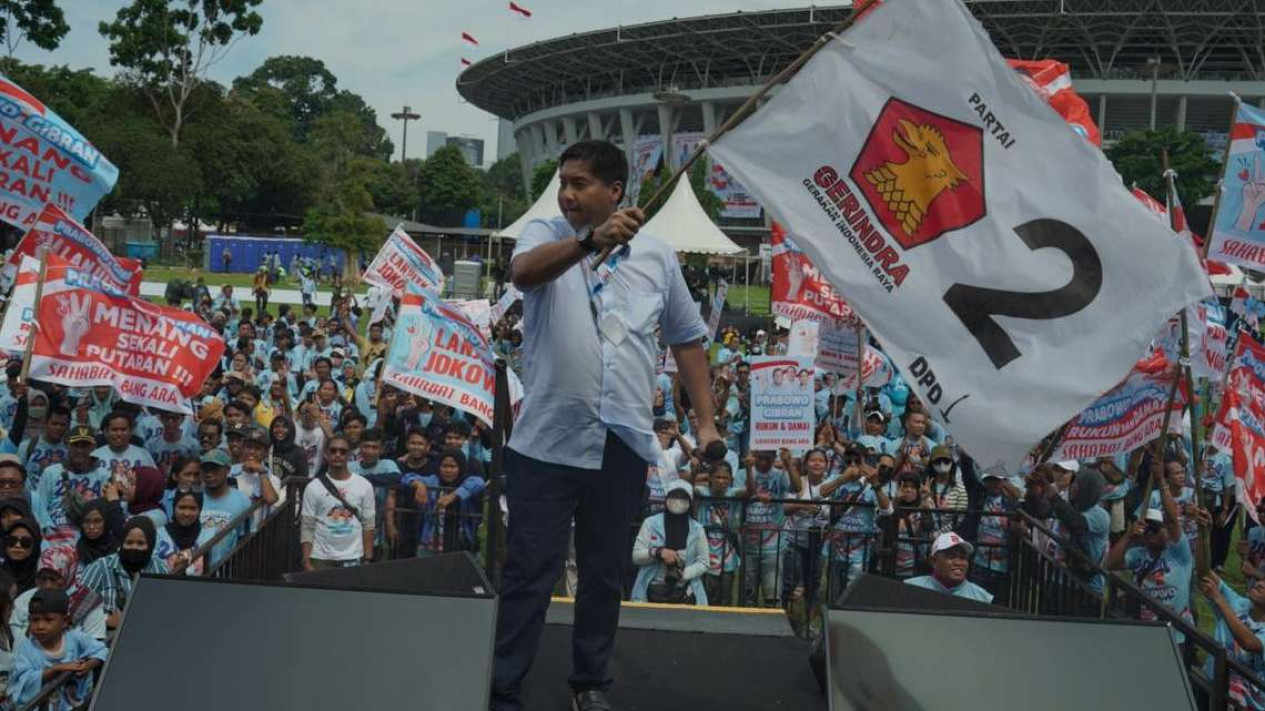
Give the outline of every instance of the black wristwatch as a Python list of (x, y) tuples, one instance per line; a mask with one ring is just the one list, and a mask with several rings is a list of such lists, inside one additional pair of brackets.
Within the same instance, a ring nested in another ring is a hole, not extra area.
[(593, 242), (594, 232), (591, 227), (585, 227), (576, 235), (576, 239), (579, 245), (587, 252), (591, 252), (595, 251)]

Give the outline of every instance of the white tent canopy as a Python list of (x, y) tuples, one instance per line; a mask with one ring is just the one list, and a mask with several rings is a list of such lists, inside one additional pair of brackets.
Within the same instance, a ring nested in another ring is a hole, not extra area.
[(493, 235), (497, 238), (507, 238), (513, 240), (517, 240), (527, 223), (535, 219), (550, 219), (561, 215), (557, 198), (560, 185), (559, 175), (556, 171), (538, 200), (516, 221)]
[(746, 251), (728, 238), (712, 221), (703, 210), (686, 175), (677, 182), (670, 197), (659, 211), (643, 228), (647, 233), (653, 235), (679, 252), (732, 255)]
[[(684, 252), (729, 255), (743, 253), (743, 249), (730, 240), (707, 216), (699, 203), (687, 178), (682, 178), (676, 185), (671, 196), (656, 215), (645, 225), (644, 229), (679, 252)], [(535, 219), (548, 219), (562, 215), (557, 200), (560, 183), (559, 176), (555, 173), (540, 197), (518, 220), (496, 233), (495, 237), (517, 240), (527, 223)]]

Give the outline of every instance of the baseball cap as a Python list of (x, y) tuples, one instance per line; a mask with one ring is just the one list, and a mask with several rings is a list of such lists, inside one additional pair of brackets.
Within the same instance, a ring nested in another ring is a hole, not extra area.
[(1147, 522), (1163, 523), (1164, 519), (1163, 512), (1159, 509), (1152, 508), (1147, 510), (1144, 517), (1144, 521)]
[(96, 440), (94, 432), (90, 426), (81, 424), (73, 427), (70, 431), (68, 438), (68, 444), (87, 443), (96, 444)]
[(1075, 473), (1079, 471), (1080, 465), (1078, 461), (1074, 460), (1063, 460), (1055, 463), (1055, 466), (1070, 472)]
[(315, 328), (311, 333), (312, 338), (322, 338), (327, 336), (326, 330), (319, 328)]
[(30, 600), (28, 609), (31, 614), (50, 613), (69, 614), (69, 598), (64, 590), (53, 588), (55, 589), (37, 589)]
[(931, 555), (957, 547), (961, 547), (965, 549), (966, 553), (970, 556), (974, 551), (974, 546), (957, 534), (952, 532), (948, 532), (942, 534), (935, 539), (931, 549)]
[(227, 467), (232, 465), (231, 460), (228, 454), (223, 450), (218, 448), (209, 451), (203, 455), (200, 460), (201, 465), (210, 464), (221, 467)]
[(260, 443), (265, 445), (269, 443), (268, 435), (262, 427), (255, 426), (245, 428), (245, 441), (249, 443)]
[(248, 433), (249, 427), (248, 423), (238, 422), (228, 426), (226, 433), (229, 436), (236, 436), (245, 437)]
[(23, 465), (20, 458), (16, 454), (10, 453), (0, 453), (0, 464), (11, 464), (19, 466), (17, 467), (22, 467)]
[(942, 459), (952, 459), (952, 451), (948, 446), (942, 445), (938, 445), (932, 449), (930, 460), (934, 461)]
[(877, 418), (881, 422), (886, 422), (887, 418), (885, 414), (880, 410), (871, 410), (866, 413), (866, 419)]

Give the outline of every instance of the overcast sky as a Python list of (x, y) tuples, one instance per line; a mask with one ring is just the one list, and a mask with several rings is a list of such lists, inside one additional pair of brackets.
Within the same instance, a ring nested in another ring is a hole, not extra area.
[[(398, 157), (402, 142), (400, 123), (388, 117), (406, 103), (423, 117), (410, 125), (410, 155), (417, 156), (424, 152), (426, 130), (484, 137), (489, 164), (496, 154), (496, 122), (493, 116), (461, 101), (454, 87), (462, 56), (474, 61), (511, 47), (581, 31), (654, 20), (733, 11), (807, 6), (809, 0), (593, 0), (579, 3), (561, 0), (518, 0), (535, 15), (529, 20), (518, 20), (508, 9), (508, 0), (265, 0), (260, 9), (264, 19), (261, 34), (240, 41), (224, 61), (212, 70), (211, 78), (226, 84), (258, 67), (268, 56), (305, 55), (321, 59), (339, 80), (339, 87), (361, 94), (377, 111), (380, 124), (390, 132)], [(59, 0), (72, 30), (54, 53), (23, 44), (16, 54), (23, 61), (94, 69), (99, 73), (112, 76), (106, 41), (96, 32), (99, 21), (111, 19), (126, 0)], [(481, 41), (477, 49), (461, 42), (461, 31), (468, 31)]]

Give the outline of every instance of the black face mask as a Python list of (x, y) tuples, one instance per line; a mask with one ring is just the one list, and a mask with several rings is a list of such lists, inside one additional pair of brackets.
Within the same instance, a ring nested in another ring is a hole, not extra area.
[(120, 562), (123, 568), (130, 573), (134, 573), (138, 572), (148, 564), (151, 558), (151, 551), (147, 549), (143, 550), (125, 548), (121, 548), (118, 552)]

